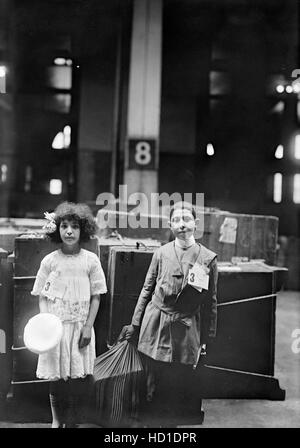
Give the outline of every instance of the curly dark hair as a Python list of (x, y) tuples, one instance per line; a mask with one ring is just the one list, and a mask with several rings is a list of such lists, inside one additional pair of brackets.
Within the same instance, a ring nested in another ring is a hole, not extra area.
[(59, 229), (60, 227), (60, 223), (65, 219), (70, 220), (75, 222), (79, 225), (80, 229), (80, 242), (85, 242), (89, 240), (91, 236), (95, 235), (97, 229), (97, 225), (95, 219), (89, 206), (85, 205), (87, 204), (69, 202), (65, 201), (57, 206), (58, 207), (54, 210), (55, 216), (56, 230), (52, 233), (45, 233), (50, 239), (53, 243), (60, 243), (62, 242)]

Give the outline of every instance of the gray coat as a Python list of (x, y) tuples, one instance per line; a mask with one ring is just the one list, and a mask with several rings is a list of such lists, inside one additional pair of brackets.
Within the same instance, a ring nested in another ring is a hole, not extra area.
[[(176, 255), (174, 241), (157, 249), (154, 254), (132, 318), (132, 324), (140, 328), (138, 350), (157, 361), (172, 362), (180, 362), (186, 364), (192, 364), (196, 362), (200, 345), (216, 335), (217, 315), (217, 280), (218, 274), (217, 269), (216, 254), (200, 244), (195, 244), (188, 250), (180, 263)], [(209, 287), (208, 291), (203, 290), (201, 293), (188, 284), (188, 271), (195, 264), (196, 260), (202, 264), (209, 275)]]

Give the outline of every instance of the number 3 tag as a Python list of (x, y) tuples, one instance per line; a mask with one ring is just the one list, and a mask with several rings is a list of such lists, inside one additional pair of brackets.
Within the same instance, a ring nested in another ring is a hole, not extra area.
[(200, 291), (201, 293), (202, 289), (208, 290), (209, 282), (209, 276), (205, 271), (204, 267), (198, 263), (194, 263), (196, 264), (189, 270), (188, 280), (188, 284), (189, 284)]
[(47, 297), (52, 300), (56, 298), (61, 299), (63, 299), (64, 296), (67, 288), (67, 286), (60, 278), (60, 277), (57, 272), (51, 272), (48, 277), (46, 281), (43, 289), (41, 292), (41, 294)]

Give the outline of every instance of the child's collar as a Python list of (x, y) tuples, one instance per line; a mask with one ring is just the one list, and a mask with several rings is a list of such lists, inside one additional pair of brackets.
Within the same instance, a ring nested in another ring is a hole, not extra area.
[(175, 240), (175, 244), (178, 248), (179, 247), (183, 249), (186, 249), (192, 246), (196, 243), (194, 236), (192, 235), (189, 239), (185, 240), (182, 240), (176, 237)]

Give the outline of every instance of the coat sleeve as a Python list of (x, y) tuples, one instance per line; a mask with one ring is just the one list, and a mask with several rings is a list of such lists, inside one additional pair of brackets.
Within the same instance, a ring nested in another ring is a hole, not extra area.
[(210, 281), (209, 295), (209, 299), (204, 305), (203, 313), (202, 318), (201, 343), (207, 343), (209, 338), (213, 338), (216, 336), (217, 326), (217, 287), (218, 277), (217, 260), (215, 257), (210, 266), (210, 276), (209, 283)]
[(158, 273), (159, 259), (158, 250), (153, 255), (152, 260), (147, 273), (143, 287), (138, 299), (133, 315), (132, 319), (131, 324), (135, 326), (140, 326), (145, 309), (149, 301), (151, 300), (153, 292), (155, 288)]

